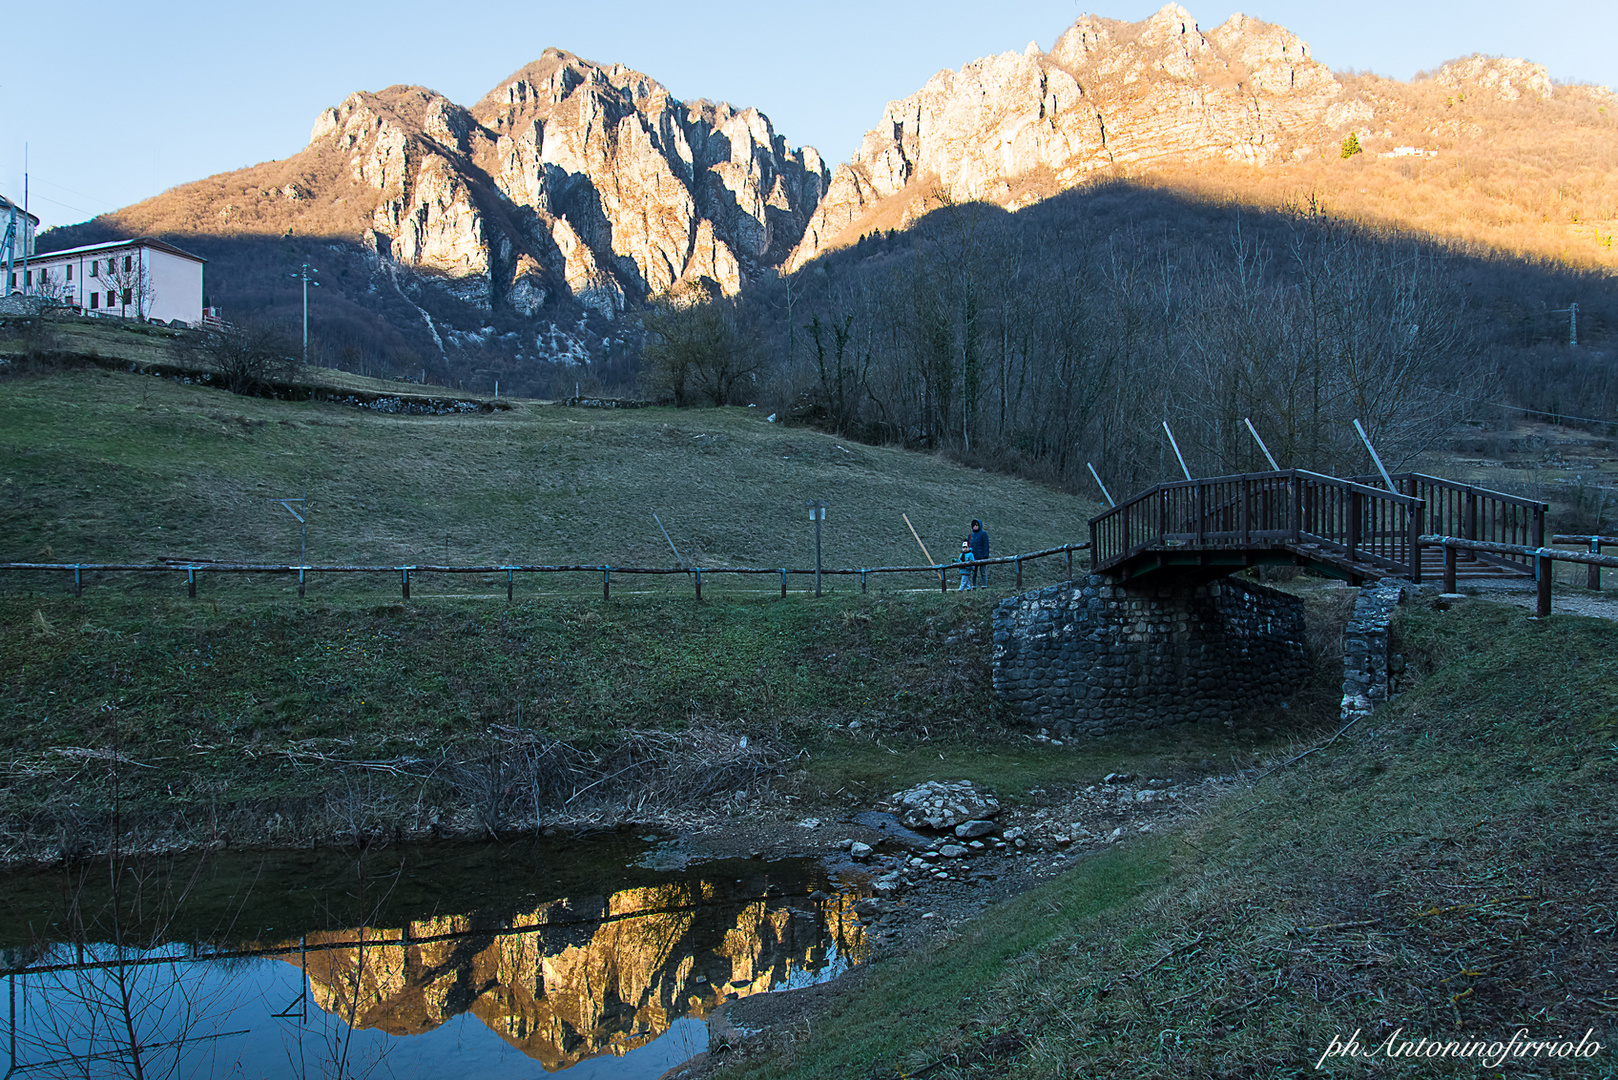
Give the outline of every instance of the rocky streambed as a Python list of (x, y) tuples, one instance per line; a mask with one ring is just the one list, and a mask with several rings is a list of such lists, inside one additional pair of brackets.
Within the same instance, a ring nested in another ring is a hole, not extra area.
[[(933, 781), (897, 792), (874, 808), (753, 830), (694, 831), (673, 844), (691, 854), (734, 854), (739, 848), (802, 855), (817, 853), (836, 880), (857, 884), (864, 895), (852, 907), (870, 957), (877, 958), (917, 946), (972, 919), (990, 907), (1078, 864), (1085, 856), (1135, 835), (1169, 829), (1239, 784), (1237, 777), (1212, 776), (1191, 780), (1113, 773), (1073, 788), (1032, 791), (1018, 806), (1008, 806), (970, 781)], [(708, 1016), (709, 1051), (667, 1074), (667, 1080), (697, 1080), (724, 1058), (766, 1051), (790, 1028), (863, 978), (864, 967), (856, 967), (834, 980), (796, 991), (729, 1001)]]

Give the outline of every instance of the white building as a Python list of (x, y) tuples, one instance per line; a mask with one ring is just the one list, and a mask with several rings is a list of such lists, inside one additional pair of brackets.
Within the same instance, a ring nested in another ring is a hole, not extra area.
[(46, 296), (72, 305), (82, 314), (101, 314), (198, 325), (203, 320), (203, 281), (204, 259), (158, 239), (144, 237), (33, 255), (26, 270), (15, 263), (6, 292)]
[(21, 260), (25, 253), (31, 258), (34, 252), (34, 240), (39, 218), (27, 212), (4, 196), (0, 196), (0, 238), (3, 238), (5, 231), (15, 215), (15, 232), (13, 244), (13, 256), (15, 260)]

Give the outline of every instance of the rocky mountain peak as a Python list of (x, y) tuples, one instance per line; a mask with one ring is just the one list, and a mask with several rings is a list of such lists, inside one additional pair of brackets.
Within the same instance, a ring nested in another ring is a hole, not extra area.
[(838, 170), (788, 267), (803, 265), (861, 220), (874, 217), (878, 203), (911, 200), (897, 215), (902, 222), (925, 208), (930, 195), (957, 201), (988, 199), (1011, 205), (1023, 178), (1039, 174), (1051, 188), (1067, 187), (1100, 170), (1210, 157), (1261, 165), (1289, 159), (1312, 137), (1343, 88), (1330, 71), (1313, 60), (1305, 43), (1283, 28), (1238, 15), (1205, 35), (1186, 8), (1174, 2), (1137, 24), (1084, 15), (1060, 36), (1049, 52), (1005, 53), (937, 74), (914, 96), (888, 104), (882, 123), (868, 133), (852, 161)]
[(1476, 54), (1448, 62), (1441, 67), (1434, 80), (1445, 89), (1490, 95), (1504, 101), (1515, 101), (1526, 95), (1547, 100), (1555, 95), (1555, 87), (1547, 69), (1542, 65), (1515, 58), (1491, 57)]

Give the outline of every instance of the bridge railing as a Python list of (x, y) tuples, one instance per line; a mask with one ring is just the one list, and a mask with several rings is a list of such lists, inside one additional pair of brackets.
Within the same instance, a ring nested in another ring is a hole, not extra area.
[[(1545, 520), (1549, 505), (1542, 502), (1415, 472), (1392, 474), (1391, 479), (1401, 493), (1421, 499), (1426, 504), (1426, 532), (1515, 547), (1541, 548), (1545, 542)], [(1532, 557), (1520, 553), (1480, 549), (1464, 552), (1462, 557), (1472, 561), (1512, 567), (1530, 574), (1534, 570)], [(1381, 477), (1352, 477), (1356, 483), (1378, 485)]]
[(1090, 519), (1092, 568), (1103, 572), (1151, 549), (1240, 550), (1282, 546), (1310, 546), (1331, 561), (1348, 565), (1365, 564), (1379, 571), (1419, 575), (1418, 539), (1424, 530), (1423, 499), (1301, 469), (1234, 475), (1159, 484)]

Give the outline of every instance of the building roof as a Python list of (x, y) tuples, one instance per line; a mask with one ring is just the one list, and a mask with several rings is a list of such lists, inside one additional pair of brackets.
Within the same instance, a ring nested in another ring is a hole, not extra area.
[(36, 252), (33, 260), (42, 260), (66, 256), (75, 256), (136, 247), (148, 247), (205, 264), (208, 260), (154, 237), (138, 237), (124, 240), (109, 242), (53, 251)]
[(23, 209), (23, 208), (4, 196), (0, 196), (0, 211), (8, 212), (13, 208), (31, 220), (36, 229), (40, 221), (39, 217)]

